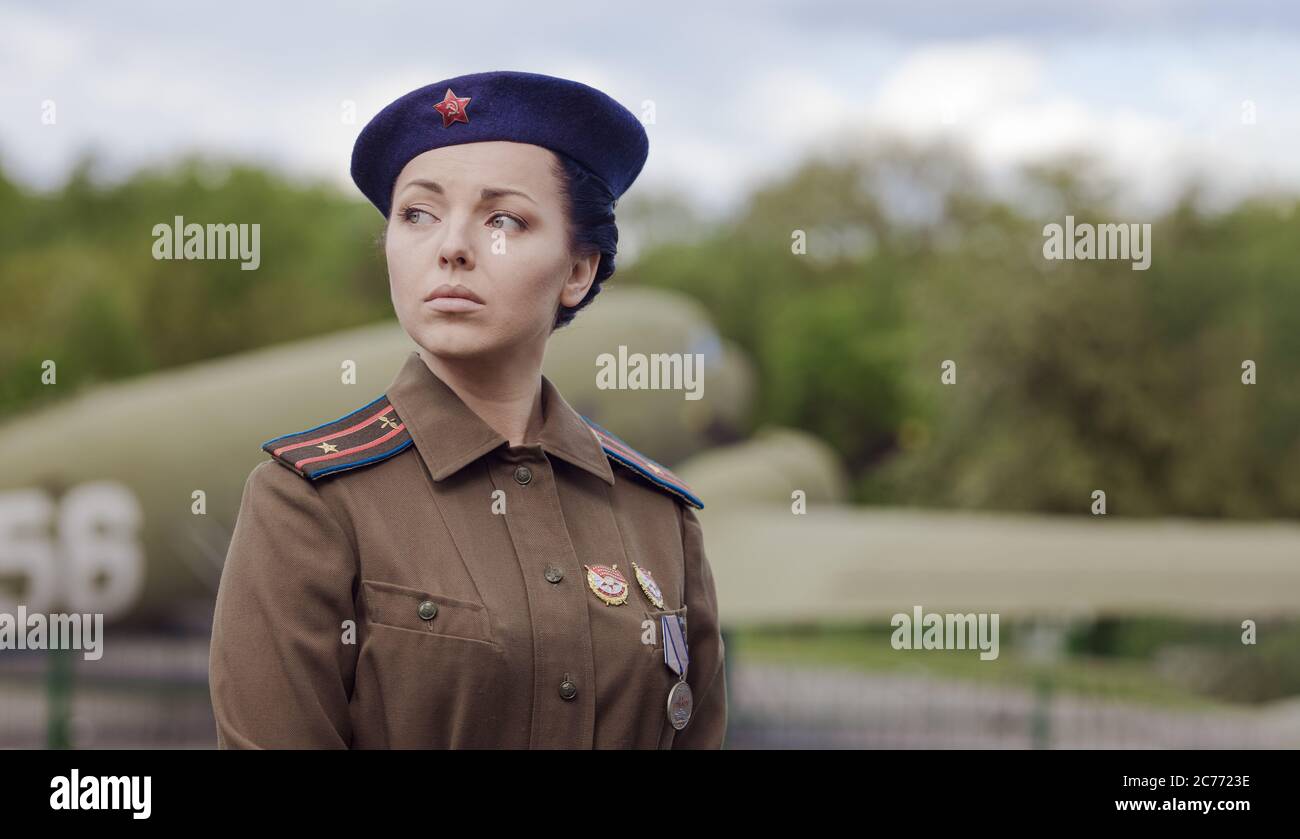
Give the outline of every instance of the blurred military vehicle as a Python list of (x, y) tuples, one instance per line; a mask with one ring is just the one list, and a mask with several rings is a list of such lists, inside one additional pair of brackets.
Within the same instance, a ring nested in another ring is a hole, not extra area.
[[(721, 339), (698, 304), (674, 293), (635, 288), (611, 288), (551, 341), (544, 369), (577, 410), (676, 471), (707, 503), (700, 515), (727, 625), (882, 618), (921, 604), (925, 609), (1087, 617), (1105, 613), (1169, 612), (1256, 619), (1300, 612), (1300, 526), (1293, 523), (1207, 523), (873, 509), (848, 504), (844, 469), (829, 446), (803, 431), (766, 427), (749, 436), (756, 373), (741, 352)], [(90, 390), (0, 424), (0, 610), (103, 612), (111, 621), (205, 620), (216, 587), (248, 473), (264, 458), (261, 442), (336, 418), (382, 394), (414, 345), (396, 323), (384, 323), (168, 371)], [(601, 389), (599, 358), (676, 353), (699, 357), (705, 377), (699, 400), (673, 389)]]
[[(24, 603), (30, 611), (66, 610), (103, 612), (112, 619), (166, 613), (175, 602), (215, 590), (247, 475), (266, 455), (258, 448), (265, 440), (334, 419), (382, 394), (414, 345), (395, 321), (202, 363), (88, 390), (0, 426), (0, 608)], [(714, 441), (740, 438), (749, 420), (755, 373), (740, 352), (720, 339), (702, 309), (690, 299), (671, 293), (633, 288), (608, 289), (569, 326), (555, 334), (544, 369), (577, 410), (666, 464), (704, 449)], [(597, 385), (597, 358), (619, 356), (629, 354), (687, 354), (701, 361), (705, 386), (698, 400), (672, 390), (601, 390)]]

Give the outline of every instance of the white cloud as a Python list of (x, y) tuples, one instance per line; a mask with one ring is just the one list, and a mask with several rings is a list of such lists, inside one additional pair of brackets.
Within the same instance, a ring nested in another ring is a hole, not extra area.
[(923, 47), (908, 55), (881, 85), (870, 112), (871, 118), (909, 136), (931, 139), (995, 120), (1010, 107), (1017, 106), (1039, 95), (1042, 88), (1042, 60), (1022, 45), (1005, 42), (986, 43)]
[[(428, 8), (411, 12), (407, 27), (388, 41), (374, 36), (384, 28), (357, 9), (323, 6), (308, 20), (282, 9), (270, 10), (244, 44), (233, 34), (236, 9), (209, 28), (165, 15), (156, 29), (81, 10), (61, 16), (0, 6), (0, 146), (7, 175), (44, 187), (59, 182), (78, 153), (94, 147), (115, 174), (196, 151), (266, 160), (292, 173), (327, 178), (349, 190), (348, 163), (357, 131), (384, 103), (435, 78), (496, 67), (527, 69), (581, 79), (636, 109), (648, 98), (658, 110), (644, 183), (685, 187), (708, 209), (725, 207), (758, 181), (777, 177), (809, 152), (838, 147), (844, 137), (892, 134), (922, 142), (945, 140), (963, 145), (995, 177), (1025, 163), (1083, 149), (1100, 157), (1139, 203), (1167, 200), (1188, 175), (1202, 171), (1225, 198), (1264, 186), (1300, 189), (1300, 159), (1291, 151), (1300, 129), (1300, 36), (1287, 32), (1268, 36), (1221, 27), (1190, 40), (1138, 33), (1127, 40), (1110, 31), (1021, 33), (1019, 38), (920, 40), (914, 35), (870, 29), (870, 16), (837, 28), (833, 9), (799, 17), (802, 30), (760, 17), (667, 25), (691, 7), (666, 0), (652, 11), (644, 44), (611, 37), (638, 25), (618, 17), (595, 21), (591, 30), (564, 25), (554, 14), (529, 7), (456, 17), (455, 38), (446, 39), (445, 14)], [(40, 125), (40, 103), (50, 97), (58, 102), (59, 125)], [(1258, 123), (1242, 125), (1241, 101), (1254, 100)], [(342, 100), (356, 101), (356, 123), (339, 119)]]

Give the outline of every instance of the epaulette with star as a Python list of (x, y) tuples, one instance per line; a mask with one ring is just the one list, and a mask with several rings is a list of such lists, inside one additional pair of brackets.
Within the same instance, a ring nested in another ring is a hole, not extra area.
[(340, 418), (313, 428), (275, 438), (263, 444), (261, 448), (282, 464), (308, 480), (372, 464), (394, 456), (412, 445), (411, 435), (385, 395)]
[(693, 507), (701, 510), (705, 505), (683, 481), (662, 465), (633, 449), (617, 437), (584, 416), (583, 420), (591, 429), (609, 458), (647, 480), (653, 485), (680, 498)]

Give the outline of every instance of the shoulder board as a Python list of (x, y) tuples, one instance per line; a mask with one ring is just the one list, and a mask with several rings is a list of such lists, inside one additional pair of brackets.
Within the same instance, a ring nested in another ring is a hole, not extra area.
[(584, 422), (591, 428), (606, 454), (612, 460), (641, 476), (658, 488), (678, 497), (691, 506), (701, 510), (705, 505), (682, 480), (665, 467), (633, 449), (621, 440), (583, 415)]
[(331, 474), (365, 466), (390, 458), (413, 445), (410, 433), (385, 395), (340, 418), (313, 428), (278, 437), (264, 443), (260, 448), (302, 477), (312, 480)]

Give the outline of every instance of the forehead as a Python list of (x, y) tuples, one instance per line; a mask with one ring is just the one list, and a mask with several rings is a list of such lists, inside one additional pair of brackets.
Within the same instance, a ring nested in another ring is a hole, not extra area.
[(483, 187), (505, 187), (521, 189), (539, 200), (554, 191), (556, 184), (552, 168), (555, 161), (555, 155), (546, 148), (532, 144), (503, 141), (487, 141), (447, 146), (426, 151), (409, 161), (399, 174), (394, 186), (396, 192), (415, 179), (436, 181), (449, 191), (464, 190), (476, 191)]

